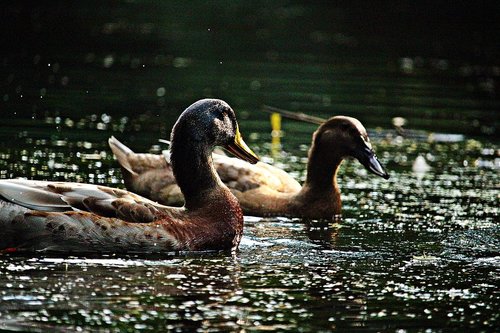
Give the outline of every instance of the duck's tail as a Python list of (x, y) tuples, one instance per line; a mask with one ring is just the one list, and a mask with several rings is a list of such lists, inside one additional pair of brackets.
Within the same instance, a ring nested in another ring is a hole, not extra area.
[(135, 172), (130, 162), (130, 157), (135, 155), (134, 151), (133, 151), (118, 140), (113, 136), (111, 136), (108, 141), (108, 143), (120, 166), (125, 185), (128, 189), (133, 184), (135, 179), (138, 177), (138, 173)]
[(143, 177), (151, 177), (150, 173), (157, 174), (161, 174), (163, 178), (167, 177), (169, 182), (174, 182), (172, 172), (169, 164), (165, 157), (166, 156), (148, 153), (136, 153), (112, 136), (108, 141), (112, 151), (116, 157), (121, 169), (124, 182), (127, 189), (137, 193), (147, 193), (143, 191), (147, 188), (149, 192), (152, 183)]

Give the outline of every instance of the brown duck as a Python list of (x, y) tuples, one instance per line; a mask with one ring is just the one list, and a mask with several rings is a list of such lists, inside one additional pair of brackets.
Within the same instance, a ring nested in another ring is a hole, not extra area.
[(21, 180), (0, 180), (0, 250), (83, 252), (130, 252), (143, 253), (185, 250), (189, 251), (206, 250), (235, 250), (240, 242), (243, 225), (243, 215), (239, 204), (235, 197), (221, 181), (214, 169), (211, 154), (215, 145), (223, 146), (240, 158), (255, 164), (259, 160), (242, 140), (234, 112), (229, 105), (220, 100), (206, 99), (194, 103), (181, 114), (172, 131), (171, 142), (171, 169), (186, 200), (184, 207), (167, 207), (127, 191), (95, 185), (57, 182)]
[[(313, 135), (307, 167), (307, 177), (303, 186), (282, 170), (262, 162), (252, 165), (224, 155), (213, 154), (214, 165), (221, 178), (238, 199), (245, 214), (257, 216), (283, 216), (319, 219), (324, 218), (329, 219), (341, 213), (341, 199), (336, 177), (341, 162), (347, 157), (354, 157), (371, 173), (387, 179), (389, 176), (379, 162), (373, 150), (364, 127), (356, 118), (337, 116), (331, 118), (322, 124)], [(114, 138), (110, 138), (109, 144), (121, 167), (125, 184), (128, 189), (162, 203), (175, 204), (182, 204), (183, 198), (174, 181), (168, 151), (165, 156), (150, 154), (137, 154)]]

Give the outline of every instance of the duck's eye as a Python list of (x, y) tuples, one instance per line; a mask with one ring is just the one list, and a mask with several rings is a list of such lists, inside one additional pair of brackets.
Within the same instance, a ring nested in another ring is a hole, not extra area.
[(215, 112), (215, 118), (220, 121), (224, 121), (225, 115), (225, 113), (220, 110), (217, 110), (216, 114)]
[(233, 125), (228, 115), (224, 113), (219, 113), (214, 121), (215, 126), (218, 130), (220, 132), (226, 133), (229, 137), (234, 130), (235, 127)]
[(370, 141), (368, 137), (366, 138), (361, 135), (362, 136), (360, 136), (363, 141), (368, 148), (372, 149), (372, 146)]

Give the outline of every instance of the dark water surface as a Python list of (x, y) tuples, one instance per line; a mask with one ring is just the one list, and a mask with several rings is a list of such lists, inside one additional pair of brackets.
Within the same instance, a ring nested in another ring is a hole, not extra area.
[[(304, 180), (308, 146), (316, 126), (284, 119), (281, 150), (272, 149), (268, 115), (259, 110), (262, 103), (327, 118), (338, 113), (356, 117), (368, 127), (376, 152), (392, 177), (387, 181), (367, 173), (356, 161), (345, 161), (339, 176), (343, 202), (342, 224), (286, 218), (266, 219), (246, 217), (244, 236), (237, 255), (189, 254), (148, 258), (123, 255), (56, 257), (44, 254), (26, 256), (0, 254), (0, 330), (44, 332), (81, 331), (121, 332), (126, 331), (288, 331), (292, 332), (367, 331), (430, 332), (498, 331), (500, 298), (499, 167), (498, 126), (500, 66), (494, 26), (487, 25), (495, 15), (485, 3), (470, 10), (458, 7), (456, 14), (470, 14), (447, 29), (438, 7), (407, 25), (393, 18), (428, 12), (405, 1), (369, 11), (361, 5), (303, 5), (293, 2), (258, 3), (230, 2), (176, 4), (167, 2), (55, 2), (30, 5), (22, 2), (8, 6), (2, 14), (2, 34), (13, 46), (2, 56), (0, 96), (0, 177), (77, 181), (123, 187), (120, 172), (106, 144), (112, 134), (137, 151), (160, 152), (164, 147), (156, 139), (167, 138), (180, 111), (199, 98), (210, 97), (223, 98), (236, 110), (246, 142), (266, 160)], [(405, 117), (408, 136), (400, 137), (392, 126), (392, 117)], [(359, 15), (369, 15), (357, 25)]]

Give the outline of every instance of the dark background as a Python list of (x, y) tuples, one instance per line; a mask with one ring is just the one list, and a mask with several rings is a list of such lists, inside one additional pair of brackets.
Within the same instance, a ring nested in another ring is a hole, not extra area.
[[(382, 55), (401, 56), (414, 55), (443, 58), (461, 62), (467, 61), (485, 64), (498, 64), (500, 39), (500, 7), (497, 1), (316, 1), (250, 1), (175, 1), (16, 1), (4, 4), (1, 16), (1, 33), (6, 52), (11, 56), (24, 56), (32, 53), (53, 54), (57, 52), (111, 52), (116, 51), (139, 52), (179, 52), (185, 55), (198, 55), (201, 51), (207, 57), (223, 55), (227, 59), (245, 57), (259, 57), (259, 53), (271, 50), (287, 52), (317, 52), (321, 55), (337, 49), (347, 49), (354, 46)], [(212, 40), (196, 41), (209, 27), (212, 31)], [(310, 37), (313, 32), (322, 32), (324, 36)], [(111, 21), (115, 27), (104, 26)], [(332, 44), (327, 42), (332, 38), (337, 42)]]
[[(497, 137), (500, 64), (500, 9), (497, 1), (172, 1), (12, 1), (3, 4), (0, 16), (2, 51), (1, 62), (0, 111), (7, 118), (41, 118), (52, 115), (75, 116), (94, 112), (133, 116), (139, 112), (166, 116), (168, 128), (182, 108), (201, 97), (220, 97), (248, 113), (250, 118), (260, 118), (254, 111), (263, 103), (326, 117), (338, 112), (362, 118), (368, 125), (388, 127), (393, 116), (405, 116), (415, 128)], [(159, 86), (167, 89), (163, 97), (158, 91)]]

